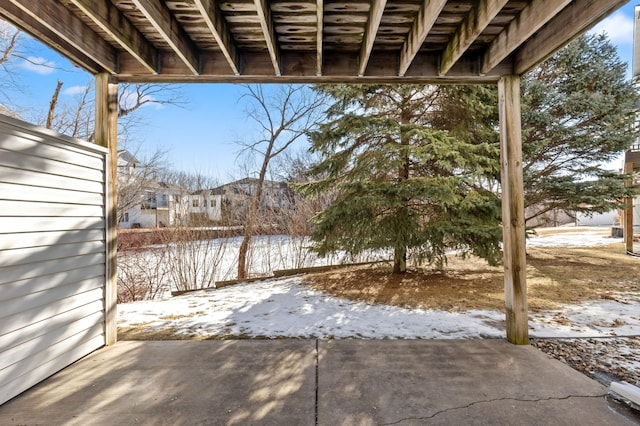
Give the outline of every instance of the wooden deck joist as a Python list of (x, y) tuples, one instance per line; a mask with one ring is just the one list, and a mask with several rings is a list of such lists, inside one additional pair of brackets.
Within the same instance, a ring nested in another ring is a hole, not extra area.
[(0, 16), (28, 32), (93, 74), (104, 72), (111, 74), (121, 81), (204, 81), (282, 82), (289, 79), (300, 82), (386, 82), (401, 81), (482, 83), (495, 82), (503, 75), (521, 75), (623, 4), (625, 0), (353, 0), (346, 2), (333, 0), (46, 0), (1, 0)]

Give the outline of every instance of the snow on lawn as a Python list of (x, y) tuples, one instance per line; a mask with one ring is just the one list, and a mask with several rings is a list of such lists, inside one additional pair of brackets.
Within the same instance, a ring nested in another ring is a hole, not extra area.
[(301, 285), (299, 276), (237, 285), (215, 290), (203, 290), (176, 297), (170, 300), (154, 302), (136, 302), (119, 306), (120, 326), (127, 327), (142, 324), (154, 330), (172, 329), (177, 333), (202, 337), (218, 335), (315, 338), (442, 338), (497, 337), (501, 336), (501, 329), (489, 324), (503, 320), (502, 313), (490, 311), (472, 311), (464, 313), (451, 313), (443, 311), (408, 309), (383, 305), (373, 305), (336, 298)]
[[(374, 305), (337, 298), (301, 285), (301, 277), (289, 277), (192, 292), (167, 300), (139, 302), (118, 305), (119, 327), (134, 327), (156, 331), (168, 331), (179, 335), (203, 338), (218, 336), (317, 338), (401, 338), (408, 339), (505, 337), (504, 314), (498, 311), (476, 310), (455, 313), (437, 310), (408, 309), (383, 305)], [(531, 314), (529, 324), (531, 337), (583, 337), (640, 335), (640, 295), (625, 295), (620, 302), (611, 300), (590, 302), (569, 306), (561, 311), (551, 311)], [(621, 240), (603, 237), (603, 232), (586, 232), (536, 237), (530, 241), (537, 245), (590, 246), (615, 242)]]
[(610, 236), (610, 228), (586, 228), (583, 230), (578, 230), (575, 228), (566, 228), (567, 232), (551, 233), (550, 234), (542, 233), (539, 235), (534, 235), (527, 239), (526, 243), (528, 247), (592, 247), (602, 245), (607, 245), (618, 242), (622, 242), (622, 238), (614, 238)]

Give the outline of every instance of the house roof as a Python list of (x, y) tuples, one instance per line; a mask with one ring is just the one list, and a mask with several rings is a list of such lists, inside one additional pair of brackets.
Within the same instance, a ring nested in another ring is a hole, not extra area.
[(377, 0), (370, 1), (304, 0), (104, 0), (8, 0), (0, 3), (0, 15), (61, 53), (91, 73), (109, 72), (121, 81), (144, 82), (172, 81), (321, 82), (384, 82), (405, 81), (428, 82), (495, 82), (500, 76), (524, 73), (623, 4), (626, 0)]
[(174, 194), (185, 194), (186, 190), (178, 185), (173, 184), (169, 184), (162, 181), (158, 181), (150, 179), (146, 179), (144, 185), (145, 190), (155, 192), (162, 192)]
[(118, 151), (118, 163), (123, 165), (138, 164), (139, 162), (137, 158), (131, 153), (127, 150), (123, 149), (119, 150)]
[[(213, 195), (223, 195), (232, 192), (238, 194), (246, 192), (243, 188), (244, 185), (257, 185), (258, 179), (256, 178), (247, 177), (234, 181), (230, 182), (208, 190)], [(264, 180), (263, 187), (268, 188), (287, 188), (288, 184), (285, 182), (268, 180)]]

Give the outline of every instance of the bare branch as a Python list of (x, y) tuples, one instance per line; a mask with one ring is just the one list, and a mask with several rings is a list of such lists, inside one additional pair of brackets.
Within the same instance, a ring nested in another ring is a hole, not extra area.
[(0, 67), (9, 60), (15, 50), (21, 33), (18, 29), (12, 27), (0, 31), (0, 41), (2, 44), (0, 60)]
[(51, 99), (46, 123), (45, 127), (51, 130), (54, 117), (56, 106), (58, 102), (59, 95), (63, 82), (58, 79), (57, 84)]
[(73, 123), (73, 130), (71, 136), (75, 137), (79, 137), (79, 131), (81, 123), (81, 119), (82, 113), (85, 109), (87, 104), (88, 96), (90, 92), (91, 86), (86, 86), (79, 103), (75, 116)]
[(129, 84), (125, 83), (120, 85), (119, 89), (118, 102), (119, 106), (118, 117), (121, 118), (130, 114), (138, 110), (145, 105), (162, 105), (185, 106), (186, 102), (179, 87), (168, 85), (151, 83), (143, 84)]

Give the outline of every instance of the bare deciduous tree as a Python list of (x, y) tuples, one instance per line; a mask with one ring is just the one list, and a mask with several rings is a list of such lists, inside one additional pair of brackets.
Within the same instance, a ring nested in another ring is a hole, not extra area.
[(52, 127), (54, 115), (58, 100), (60, 91), (63, 84), (63, 82), (58, 79), (57, 83), (56, 88), (52, 96), (48, 112), (45, 127), (50, 130)]
[(184, 291), (214, 287), (216, 281), (227, 279), (233, 268), (225, 263), (225, 256), (230, 247), (229, 229), (221, 229), (215, 233), (203, 227), (198, 227), (196, 222), (188, 227), (178, 227), (167, 230), (167, 238), (163, 247), (166, 252), (168, 276), (171, 282), (172, 288), (178, 291)]
[(169, 255), (165, 247), (148, 248), (142, 247), (130, 247), (118, 251), (117, 303), (124, 303), (142, 300), (151, 300), (163, 297), (168, 289), (169, 268), (167, 266)]
[(0, 68), (2, 76), (0, 79), (0, 104), (7, 103), (10, 99), (10, 92), (15, 89), (18, 85), (15, 79), (15, 73), (13, 67), (13, 62), (17, 59), (21, 40), (21, 31), (9, 24), (0, 20)]
[[(90, 84), (86, 86), (70, 100), (59, 102), (59, 96), (63, 85), (63, 81), (58, 81), (50, 102), (45, 120), (39, 122), (45, 127), (73, 137), (92, 141), (94, 136), (93, 125), (93, 98), (91, 94), (94, 87)], [(135, 144), (129, 140), (133, 129), (141, 120), (136, 113), (143, 106), (152, 104), (167, 105), (182, 105), (184, 101), (177, 90), (164, 85), (154, 84), (124, 84), (119, 87), (118, 106), (120, 145), (124, 147), (130, 147)], [(159, 148), (147, 157), (139, 158), (135, 167), (127, 167), (119, 170), (118, 183), (118, 204), (117, 211), (118, 221), (122, 220), (124, 213), (140, 202), (144, 194), (144, 190), (148, 183), (166, 170), (167, 164), (167, 152)], [(139, 156), (138, 149), (129, 149), (135, 156)]]
[[(179, 87), (150, 83), (145, 84), (119, 84), (118, 105), (119, 145), (125, 147), (132, 142), (134, 130), (144, 122), (144, 118), (138, 113), (142, 107), (152, 105), (166, 105), (183, 106), (186, 102), (181, 95)], [(58, 99), (63, 83), (59, 80), (51, 100), (45, 119), (36, 120), (45, 127), (53, 129), (66, 135), (92, 141), (93, 137), (94, 115), (93, 84), (88, 84), (83, 88), (77, 88), (76, 93), (72, 98), (59, 104)]]
[(260, 133), (253, 142), (238, 142), (244, 147), (243, 151), (259, 158), (260, 166), (256, 184), (251, 194), (244, 225), (243, 239), (239, 250), (238, 261), (238, 279), (243, 279), (247, 277), (248, 269), (248, 256), (251, 239), (256, 227), (257, 214), (260, 208), (262, 200), (263, 186), (271, 160), (284, 152), (296, 142), (306, 136), (308, 129), (316, 122), (320, 109), (323, 104), (323, 97), (306, 86), (294, 85), (287, 85), (279, 86), (274, 90), (265, 90), (264, 86), (246, 85), (246, 93), (242, 96), (247, 102), (247, 116), (257, 124)]

